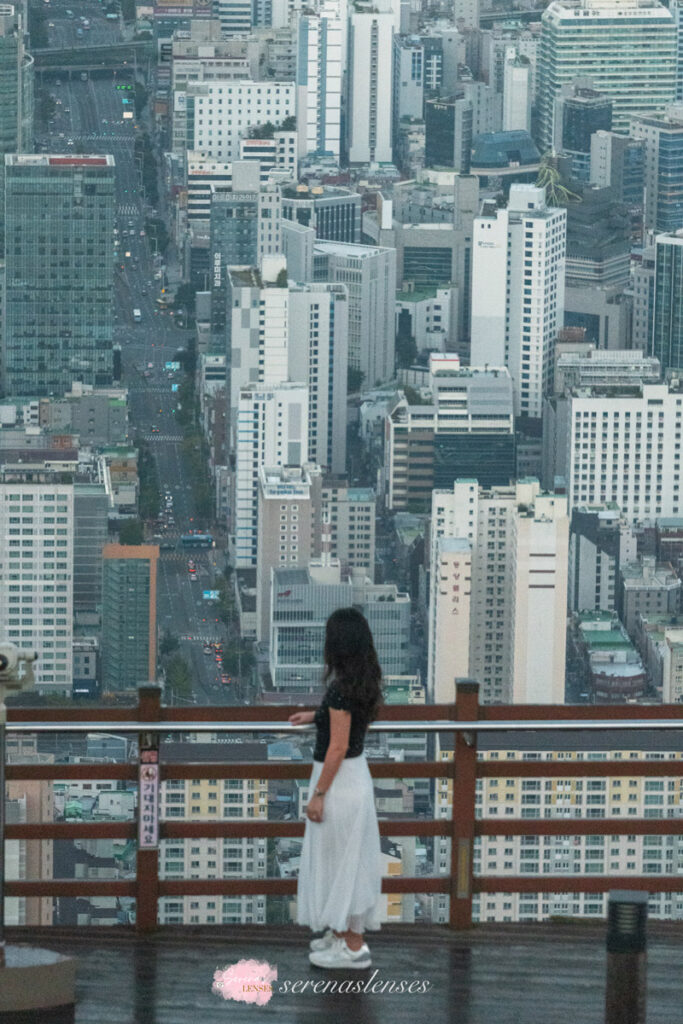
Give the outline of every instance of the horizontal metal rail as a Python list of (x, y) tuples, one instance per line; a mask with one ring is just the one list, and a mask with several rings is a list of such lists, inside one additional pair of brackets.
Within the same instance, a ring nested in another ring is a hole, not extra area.
[[(371, 723), (368, 727), (369, 731), (384, 732), (441, 732), (446, 731), (486, 733), (520, 731), (568, 731), (683, 730), (683, 720), (674, 719), (531, 720), (527, 719), (458, 721), (454, 720), (387, 720)], [(185, 721), (181, 722), (167, 721), (13, 721), (7, 721), (7, 732), (136, 732), (168, 733), (187, 732), (290, 732), (294, 734), (313, 731), (314, 725), (294, 726), (285, 721)]]

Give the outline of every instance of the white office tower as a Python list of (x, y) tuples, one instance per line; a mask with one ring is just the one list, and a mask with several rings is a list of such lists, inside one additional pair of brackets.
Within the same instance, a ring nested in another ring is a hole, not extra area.
[(339, 242), (318, 241), (314, 247), (315, 280), (345, 284), (348, 289), (349, 312), (348, 317), (348, 366), (363, 373), (363, 384), (370, 386), (392, 380), (394, 375), (395, 339), (396, 249)]
[(466, 537), (441, 536), (434, 538), (431, 566), (431, 583), (429, 612), (428, 665), (428, 691), (435, 703), (453, 702), (455, 698), (455, 679), (469, 677), (470, 660), (471, 599), (472, 585), (472, 546)]
[(233, 529), (234, 563), (237, 568), (257, 565), (258, 535), (259, 468), (264, 465), (271, 467), (301, 466), (308, 461), (308, 389), (305, 384), (288, 382), (269, 387), (253, 385), (241, 389), (237, 409), (237, 437), (234, 450), (235, 464), (233, 510)]
[(348, 159), (351, 164), (388, 163), (392, 161), (393, 46), (394, 18), (392, 13), (382, 13), (357, 7), (350, 14), (348, 44), (348, 95), (346, 113), (346, 130)]
[(35, 669), (36, 684), (41, 692), (71, 696), (73, 679), (72, 642), (73, 630), (74, 504), (74, 484), (58, 482), (60, 476), (42, 468), (5, 464), (0, 472), (0, 632), (2, 640), (39, 652)]
[(542, 492), (538, 480), (526, 478), (509, 487), (480, 488), (476, 480), (456, 480), (452, 489), (433, 491), (431, 530), (428, 690), (434, 702), (454, 700), (454, 676), (469, 676), (480, 683), (483, 702), (513, 703), (564, 703), (567, 579), (569, 522), (565, 497)]
[(213, 0), (214, 13), (220, 22), (222, 36), (227, 37), (242, 35), (247, 35), (252, 31), (253, 17), (253, 9), (252, 0)]
[(680, 495), (681, 465), (681, 435), (683, 431), (683, 390), (677, 378), (669, 384), (603, 385), (570, 389), (564, 396), (555, 396), (545, 403), (543, 431), (544, 482), (561, 479), (565, 485), (570, 508), (615, 502), (628, 522), (653, 522), (656, 518), (683, 515), (683, 500)]
[(502, 131), (530, 130), (531, 120), (532, 95), (531, 86), (531, 65), (527, 57), (517, 53), (515, 47), (509, 47), (506, 51), (504, 71), (503, 96), (503, 120)]
[(277, 81), (226, 80), (205, 82), (189, 82), (185, 88), (175, 90), (173, 96), (173, 149), (182, 157), (186, 150), (195, 150), (220, 161), (238, 160), (240, 156), (240, 143), (250, 130), (270, 122), (278, 127), (287, 119), (295, 115), (296, 87), (294, 82)]
[(298, 30), (297, 69), (296, 73), (298, 152), (300, 158), (310, 154), (329, 154), (339, 160), (340, 147), (342, 70), (342, 26), (338, 18), (324, 12), (316, 16), (307, 14), (299, 19)]
[(561, 89), (577, 77), (590, 77), (595, 90), (606, 95), (613, 103), (613, 131), (627, 132), (631, 115), (659, 113), (674, 100), (676, 91), (677, 45), (676, 27), (671, 12), (656, 0), (553, 0), (543, 13), (538, 72), (539, 146), (542, 152), (551, 150), (554, 136), (555, 100)]
[(346, 457), (346, 414), (349, 306), (347, 286), (333, 283), (285, 283), (279, 275), (287, 272), (283, 257), (272, 257), (262, 261), (261, 268), (231, 267), (228, 272), (227, 332), (230, 372), (230, 435), (237, 445), (237, 413), (240, 390), (248, 385), (275, 386), (284, 381), (303, 381), (309, 388), (308, 454), (311, 460), (333, 473), (344, 473)]
[(347, 391), (349, 311), (348, 290), (344, 284), (293, 284), (289, 285), (288, 379), (305, 381), (308, 385), (310, 406), (308, 451), (310, 459), (328, 471), (339, 474), (344, 472), (346, 463)]
[(546, 205), (545, 188), (530, 185), (512, 184), (507, 208), (498, 208), (495, 202), (485, 200), (480, 216), (474, 220), (472, 286), (471, 364), (476, 366), (507, 365), (513, 381), (516, 414), (541, 418), (543, 397), (547, 389), (552, 368), (554, 341), (563, 323), (566, 238), (566, 209)]

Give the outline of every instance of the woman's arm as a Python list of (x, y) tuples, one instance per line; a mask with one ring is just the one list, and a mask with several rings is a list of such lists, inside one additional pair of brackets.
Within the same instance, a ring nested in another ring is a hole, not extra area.
[[(345, 757), (349, 744), (349, 738), (352, 716), (350, 711), (335, 709), (329, 707), (330, 723), (330, 741), (321, 773), (317, 783), (316, 789), (326, 792), (332, 783), (341, 764)], [(324, 797), (311, 795), (306, 810), (308, 817), (315, 821), (322, 821), (322, 813)]]
[(290, 715), (288, 721), (295, 726), (313, 723), (316, 712), (315, 710), (311, 711), (302, 711), (296, 712)]

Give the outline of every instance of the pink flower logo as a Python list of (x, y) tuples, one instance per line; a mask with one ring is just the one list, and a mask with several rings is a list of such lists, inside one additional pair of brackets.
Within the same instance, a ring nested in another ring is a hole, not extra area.
[(217, 968), (214, 974), (212, 992), (221, 995), (225, 1000), (229, 999), (262, 1006), (268, 1003), (272, 996), (272, 983), (277, 980), (277, 968), (272, 966), (266, 961), (261, 962), (253, 959), (242, 959), (237, 963), (223, 969)]

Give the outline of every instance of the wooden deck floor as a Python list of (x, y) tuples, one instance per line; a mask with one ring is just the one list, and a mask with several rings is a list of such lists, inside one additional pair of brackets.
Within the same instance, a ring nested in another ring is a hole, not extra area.
[[(604, 1017), (605, 955), (604, 928), (589, 925), (489, 926), (467, 933), (452, 933), (441, 927), (388, 926), (368, 938), (374, 962), (368, 971), (321, 971), (308, 964), (308, 931), (294, 926), (269, 929), (245, 926), (230, 931), (186, 928), (144, 939), (106, 929), (23, 933), (11, 928), (9, 942), (26, 941), (78, 957), (76, 1024), (250, 1024), (279, 1020), (283, 1024), (505, 1024), (602, 1024)], [(650, 931), (648, 962), (648, 1024), (683, 1024), (683, 927), (654, 924)], [(269, 1003), (261, 1007), (226, 1000), (211, 992), (214, 971), (244, 959), (266, 960), (279, 971)], [(375, 984), (425, 982), (426, 992), (377, 991), (336, 993), (308, 990), (296, 993), (284, 991), (284, 982), (333, 980)]]

